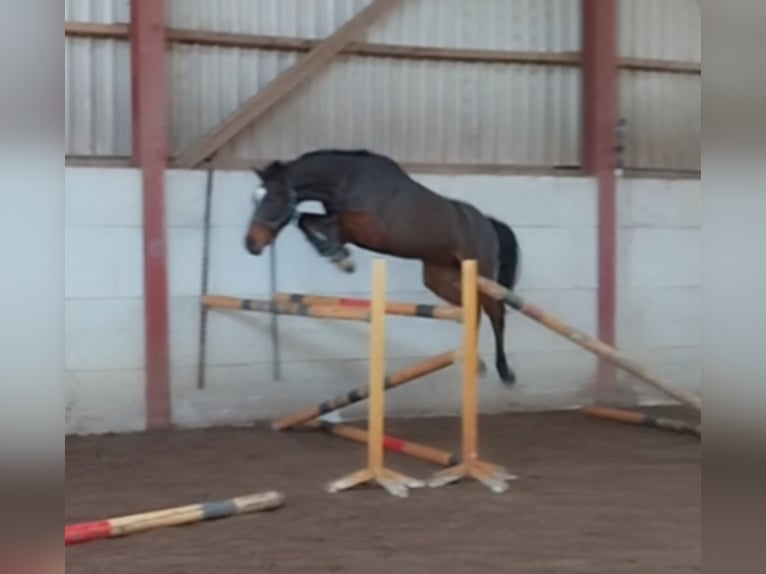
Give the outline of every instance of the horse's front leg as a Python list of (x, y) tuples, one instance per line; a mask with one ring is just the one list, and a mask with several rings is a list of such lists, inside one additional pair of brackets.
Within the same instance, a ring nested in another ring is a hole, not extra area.
[(321, 256), (327, 258), (345, 272), (350, 273), (354, 272), (355, 266), (351, 253), (343, 243), (340, 237), (339, 226), (339, 217), (335, 214), (310, 214), (304, 213), (299, 217), (298, 226), (304, 234), (309, 242), (313, 245)]

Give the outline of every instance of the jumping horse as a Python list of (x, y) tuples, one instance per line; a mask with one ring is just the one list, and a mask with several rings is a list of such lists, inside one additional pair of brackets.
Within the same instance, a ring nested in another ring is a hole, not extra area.
[[(315, 249), (346, 272), (354, 272), (354, 263), (347, 244), (353, 244), (372, 252), (423, 261), (423, 284), (437, 296), (454, 305), (461, 305), (460, 264), (463, 259), (476, 259), (480, 274), (512, 290), (516, 282), (520, 251), (516, 236), (509, 226), (483, 214), (470, 204), (444, 197), (416, 182), (393, 159), (365, 150), (319, 150), (306, 153), (288, 162), (274, 161), (262, 169), (254, 168), (262, 186), (245, 238), (245, 248), (253, 255), (259, 255), (293, 219)], [(503, 303), (481, 294), (480, 306), (489, 318), (495, 335), (495, 365), (500, 378), (508, 387), (515, 382), (515, 374), (508, 364), (504, 349), (505, 309)], [(314, 201), (323, 204), (325, 214), (299, 213), (296, 206), (305, 201)]]

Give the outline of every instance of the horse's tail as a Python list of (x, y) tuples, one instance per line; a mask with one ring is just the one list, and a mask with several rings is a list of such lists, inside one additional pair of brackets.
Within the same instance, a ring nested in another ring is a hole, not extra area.
[(499, 241), (499, 268), (497, 280), (500, 284), (508, 289), (513, 289), (518, 277), (518, 270), (520, 259), (520, 247), (515, 234), (509, 226), (491, 217), (487, 217), (495, 231)]

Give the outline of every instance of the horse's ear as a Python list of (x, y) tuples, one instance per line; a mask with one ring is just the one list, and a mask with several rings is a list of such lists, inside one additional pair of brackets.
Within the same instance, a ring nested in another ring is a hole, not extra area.
[(256, 166), (251, 167), (255, 174), (264, 182), (268, 179), (272, 179), (281, 175), (283, 172), (286, 166), (282, 161), (273, 161), (261, 169)]

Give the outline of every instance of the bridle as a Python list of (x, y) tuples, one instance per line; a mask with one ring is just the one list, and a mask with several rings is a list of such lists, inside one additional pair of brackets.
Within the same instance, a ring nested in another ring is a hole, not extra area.
[(274, 231), (282, 227), (297, 216), (297, 211), (296, 209), (298, 201), (297, 194), (292, 186), (287, 185), (287, 205), (285, 211), (277, 217), (271, 220), (262, 218), (257, 216), (257, 211), (264, 198), (258, 198), (254, 193), (252, 199), (254, 208), (253, 215), (251, 219), (251, 224), (257, 224), (265, 226)]

